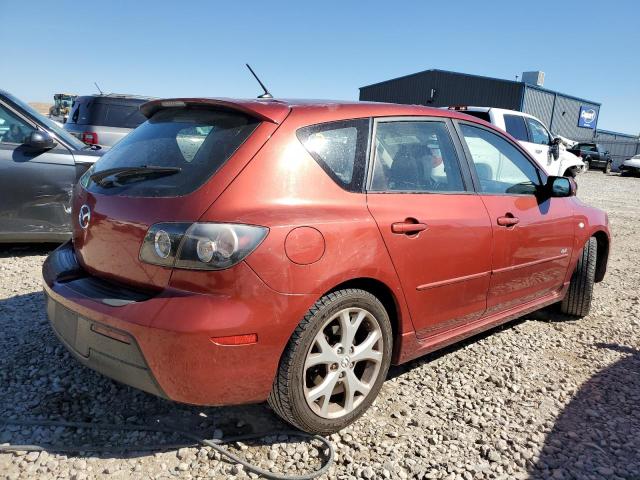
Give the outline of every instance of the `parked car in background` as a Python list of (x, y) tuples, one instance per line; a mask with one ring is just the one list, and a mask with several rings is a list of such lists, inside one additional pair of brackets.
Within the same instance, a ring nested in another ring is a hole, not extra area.
[(619, 170), (623, 176), (626, 175), (640, 175), (640, 154), (625, 161), (620, 165)]
[(567, 151), (566, 145), (567, 139), (552, 135), (544, 124), (534, 116), (518, 111), (487, 107), (454, 106), (449, 108), (484, 120), (507, 132), (519, 142), (538, 162), (548, 175), (567, 176), (574, 177), (585, 169), (583, 161), (575, 155)]
[(600, 145), (596, 143), (584, 142), (579, 142), (569, 149), (569, 152), (581, 157), (585, 165), (586, 169), (601, 169), (606, 174), (610, 173), (612, 168), (612, 158), (609, 152)]
[(64, 127), (69, 132), (86, 144), (99, 145), (107, 149), (112, 146), (132, 130), (147, 119), (139, 111), (139, 106), (151, 99), (147, 97), (119, 94), (102, 94), (98, 95), (81, 96), (76, 98)]
[(52, 120), (37, 112), (30, 106), (5, 91), (0, 90), (0, 242), (60, 242), (68, 239), (71, 232), (70, 211), (70, 200), (73, 186), (77, 180), (96, 160), (103, 153), (85, 145), (57, 125)]
[(548, 175), (520, 144), (496, 127), (457, 112), (418, 106), (366, 103), (209, 99), (171, 99), (148, 102), (140, 110), (150, 119), (111, 149), (78, 181), (73, 198), (74, 239), (51, 254), (43, 266), (48, 315), (59, 338), (80, 362), (119, 381), (169, 399), (190, 404), (214, 405), (268, 401), (278, 414), (301, 430), (324, 434), (335, 432), (356, 420), (374, 402), (391, 364), (402, 363), (558, 301), (563, 312), (580, 318), (588, 313), (594, 284), (605, 277), (610, 235), (606, 214), (575, 199), (575, 180)]

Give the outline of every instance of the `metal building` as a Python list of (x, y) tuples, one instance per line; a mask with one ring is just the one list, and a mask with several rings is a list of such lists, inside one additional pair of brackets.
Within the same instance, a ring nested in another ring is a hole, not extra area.
[(425, 105), (437, 107), (459, 105), (495, 107), (521, 111), (536, 116), (546, 124), (553, 133), (572, 139), (594, 138), (601, 103), (553, 91), (537, 85), (522, 82), (447, 71), (432, 69), (366, 86), (360, 88), (360, 100)]

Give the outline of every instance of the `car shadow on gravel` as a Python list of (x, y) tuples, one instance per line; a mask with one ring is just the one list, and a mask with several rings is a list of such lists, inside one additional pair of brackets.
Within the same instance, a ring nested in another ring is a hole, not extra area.
[(21, 257), (25, 257), (37, 255), (47, 255), (58, 247), (61, 244), (53, 243), (23, 244), (0, 244), (0, 258)]
[(595, 348), (610, 349), (625, 355), (622, 359), (597, 373), (582, 385), (574, 397), (559, 416), (552, 430), (547, 436), (538, 461), (529, 471), (530, 479), (539, 480), (551, 478), (610, 479), (640, 479), (640, 350), (634, 347), (612, 344), (596, 344)]
[(301, 442), (300, 438), (278, 434), (292, 428), (279, 419), (270, 409), (266, 403), (226, 407), (199, 407), (171, 402), (116, 382), (81, 365), (68, 353), (55, 336), (46, 317), (43, 292), (34, 292), (0, 300), (0, 409), (0, 443), (40, 446), (53, 453), (64, 450), (48, 446), (79, 446), (73, 457), (130, 458), (192, 445), (194, 441), (174, 434), (137, 431), (123, 431), (53, 427), (21, 427), (2, 424), (4, 419), (61, 421), (116, 425), (152, 425), (188, 431), (208, 439), (248, 434), (265, 434), (264, 438), (243, 442), (252, 446)]
[(482, 340), (500, 331), (513, 328), (523, 323), (528, 320), (536, 319), (530, 315), (519, 318), (477, 334), (448, 346), (437, 350), (400, 365), (393, 365), (390, 367), (387, 379), (393, 379), (409, 371), (426, 364), (430, 363)]

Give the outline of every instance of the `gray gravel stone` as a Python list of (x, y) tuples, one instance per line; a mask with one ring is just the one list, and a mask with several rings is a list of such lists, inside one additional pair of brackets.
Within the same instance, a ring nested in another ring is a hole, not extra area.
[[(532, 314), (463, 344), (392, 369), (374, 406), (357, 423), (330, 437), (337, 449), (337, 461), (325, 478), (349, 479), (416, 478), (457, 480), (578, 478), (593, 479), (640, 478), (640, 351), (640, 179), (590, 172), (578, 177), (580, 199), (608, 211), (614, 238), (606, 279), (596, 285), (591, 313), (581, 320), (566, 319), (551, 311)], [(301, 473), (318, 466), (323, 456), (317, 448), (277, 432), (288, 428), (264, 405), (212, 408), (178, 405), (116, 383), (78, 364), (56, 339), (47, 322), (39, 272), (48, 247), (0, 247), (0, 375), (0, 418), (66, 419), (79, 421), (173, 425), (215, 439), (247, 432), (267, 432), (264, 443), (238, 444), (227, 448), (275, 472)], [(99, 432), (61, 428), (27, 428), (10, 426), (0, 432), (0, 443), (42, 444), (49, 443), (110, 445), (135, 450), (136, 446), (185, 441), (183, 448), (162, 452), (63, 455), (52, 452), (11, 454), (0, 453), (0, 478), (74, 478), (78, 480), (98, 478), (255, 478), (253, 474), (227, 463), (213, 449), (188, 447), (190, 440), (144, 432)]]

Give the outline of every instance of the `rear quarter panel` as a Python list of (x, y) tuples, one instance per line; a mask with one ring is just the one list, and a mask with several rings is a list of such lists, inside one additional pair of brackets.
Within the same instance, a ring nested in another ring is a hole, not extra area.
[[(235, 222), (267, 226), (270, 232), (261, 245), (245, 261), (269, 287), (281, 293), (292, 294), (312, 294), (308, 308), (322, 295), (345, 281), (361, 278), (375, 279), (387, 285), (395, 297), (401, 331), (413, 331), (398, 278), (375, 222), (367, 209), (365, 193), (347, 193), (328, 176), (303, 147), (295, 135), (296, 130), (302, 126), (324, 121), (316, 116), (308, 119), (302, 114), (296, 116), (295, 110), (269, 141), (230, 186), (202, 217), (201, 221)], [(289, 258), (291, 243), (286, 238), (296, 227), (310, 227), (320, 232), (323, 253), (317, 261), (297, 263)], [(340, 119), (331, 115), (326, 121)], [(290, 326), (292, 330), (300, 319)]]

